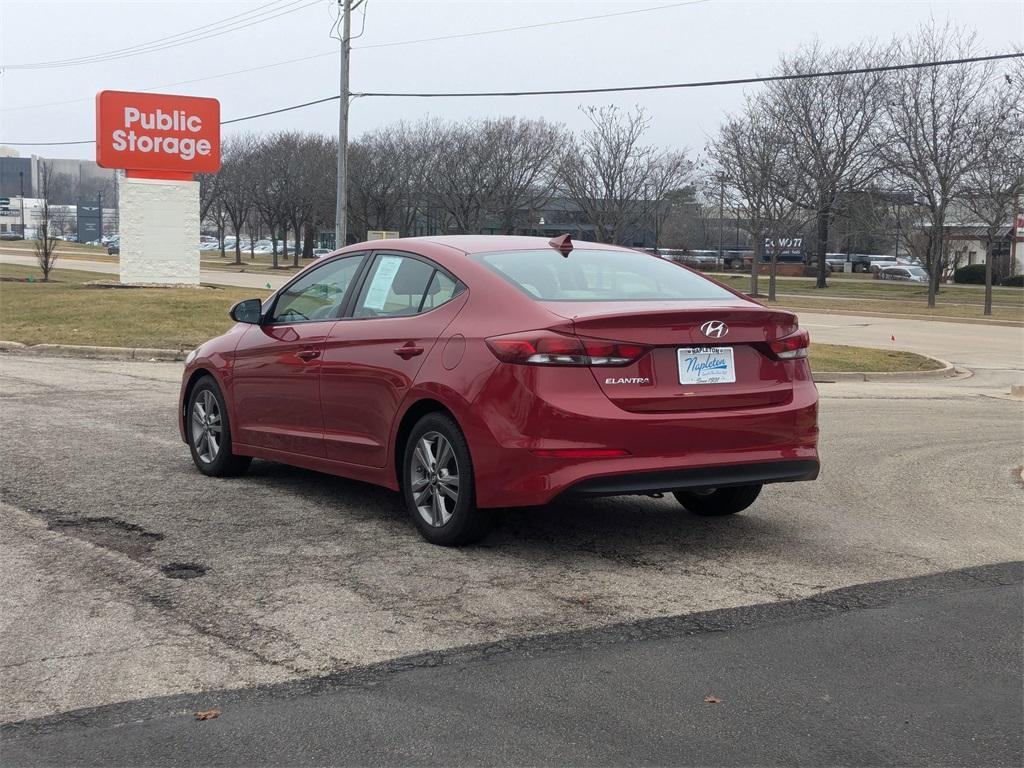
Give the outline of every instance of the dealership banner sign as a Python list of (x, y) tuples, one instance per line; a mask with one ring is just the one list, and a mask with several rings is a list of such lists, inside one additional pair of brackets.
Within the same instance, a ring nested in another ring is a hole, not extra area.
[(164, 94), (111, 91), (97, 93), (96, 161), (101, 167), (125, 169), (129, 176), (174, 179), (191, 179), (193, 174), (216, 172), (220, 167), (220, 105), (217, 99)]

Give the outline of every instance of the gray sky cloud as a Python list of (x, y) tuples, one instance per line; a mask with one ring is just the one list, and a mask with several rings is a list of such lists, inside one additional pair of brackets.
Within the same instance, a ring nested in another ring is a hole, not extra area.
[[(354, 44), (351, 80), (353, 91), (410, 91), (572, 88), (741, 77), (770, 73), (779, 55), (816, 38), (829, 45), (843, 45), (869, 38), (885, 41), (935, 17), (976, 29), (987, 52), (1001, 52), (1024, 44), (1024, 4), (1017, 0), (953, 2), (743, 2), (720, 0), (650, 12), (484, 36), (389, 47), (367, 47), (375, 44), (481, 31), (668, 4), (653, 0), (634, 2), (470, 2), (395, 2), (368, 0), (365, 33)], [(334, 2), (322, 0), (271, 20), (207, 40), (116, 61), (54, 69), (9, 69), (0, 74), (0, 142), (92, 139), (94, 131), (94, 94), (101, 89), (136, 90), (255, 67), (266, 68), (167, 88), (163, 91), (220, 98), (225, 119), (334, 95), (338, 92), (337, 56), (326, 55), (281, 66), (264, 65), (331, 52), (339, 44), (329, 37)], [(24, 2), (0, 0), (0, 63), (10, 64), (72, 58), (126, 47), (250, 11), (269, 2)], [(732, 86), (716, 89), (591, 96), (557, 96), (460, 100), (356, 99), (351, 116), (352, 136), (388, 122), (432, 116), (454, 119), (512, 114), (547, 117), (577, 128), (584, 124), (578, 104), (644, 105), (654, 119), (650, 137), (656, 143), (699, 150), (726, 112), (737, 108), (745, 90)], [(225, 132), (297, 129), (336, 132), (337, 102), (225, 127)], [(93, 157), (91, 146), (19, 148), (21, 152), (60, 157)], [(360, 30), (363, 14), (356, 12), (353, 29)]]

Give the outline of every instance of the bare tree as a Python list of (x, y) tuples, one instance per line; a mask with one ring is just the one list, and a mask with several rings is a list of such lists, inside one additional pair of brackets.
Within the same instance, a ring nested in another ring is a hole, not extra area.
[(753, 242), (753, 256), (751, 268), (751, 295), (758, 296), (758, 273), (767, 247), (769, 251), (769, 300), (775, 300), (777, 264), (786, 243), (807, 220), (799, 202), (800, 183), (795, 167), (787, 160), (786, 133), (776, 123), (778, 116), (765, 108), (758, 100), (748, 100), (742, 116), (728, 119), (721, 129), (719, 135), (709, 148), (709, 153), (715, 164), (714, 175), (734, 191), (746, 213)]
[(220, 194), (220, 177), (218, 173), (204, 173), (196, 175), (200, 185), (200, 222), (206, 221), (210, 209), (214, 202)]
[(491, 169), (493, 158), (478, 124), (469, 122), (439, 126), (431, 137), (431, 158), (426, 186), (429, 205), (442, 215), (444, 228), (459, 233), (475, 233), (480, 231), (491, 202), (493, 183)]
[(593, 126), (581, 135), (569, 138), (558, 167), (558, 182), (594, 226), (597, 239), (603, 242), (617, 242), (631, 229), (653, 214), (666, 191), (683, 186), (692, 168), (684, 153), (666, 151), (641, 143), (651, 123), (642, 107), (626, 113), (613, 105), (599, 108), (587, 107), (581, 109)]
[(58, 241), (53, 233), (51, 222), (52, 213), (50, 200), (51, 184), (54, 174), (51, 166), (48, 161), (40, 160), (38, 166), (38, 193), (41, 199), (39, 210), (39, 221), (34, 249), (38, 265), (43, 274), (43, 282), (48, 282), (50, 273), (56, 263), (57, 257), (56, 250)]
[(223, 162), (219, 172), (222, 204), (235, 236), (235, 264), (242, 264), (241, 247), (243, 228), (251, 215), (254, 204), (254, 179), (251, 171), (257, 140), (252, 134), (239, 134), (231, 137), (224, 142), (222, 149)]
[(540, 208), (550, 200), (555, 180), (555, 162), (565, 139), (563, 129), (546, 121), (510, 117), (486, 120), (480, 127), (481, 138), (489, 163), (490, 177), (489, 212), (496, 217), (504, 234), (512, 234), (521, 222), (523, 214)]
[(981, 146), (980, 155), (967, 170), (963, 204), (984, 227), (986, 255), (984, 315), (992, 315), (992, 289), (998, 234), (1009, 222), (1011, 234), (1017, 199), (1024, 191), (1024, 111), (1014, 108), (1018, 97), (1011, 79), (994, 92), (980, 113), (977, 139)]
[(394, 126), (387, 126), (364, 135), (349, 145), (349, 212), (353, 231), (364, 234), (369, 230), (388, 230), (397, 228), (403, 202), (403, 175), (406, 165), (398, 146), (398, 129)]
[[(836, 205), (843, 192), (864, 188), (880, 170), (872, 141), (882, 90), (883, 76), (877, 72), (780, 81), (769, 84), (761, 103), (772, 112), (772, 124), (785, 133), (786, 159), (804, 180), (799, 200), (802, 206), (814, 213), (816, 223), (813, 253), (817, 264), (817, 288), (827, 288), (828, 267), (826, 260), (830, 229)], [(886, 55), (868, 44), (837, 50), (826, 50), (816, 43), (782, 60), (779, 72), (786, 75), (798, 75), (817, 71), (853, 69), (883, 63)]]
[[(964, 194), (969, 170), (984, 157), (986, 151), (977, 114), (995, 70), (990, 62), (909, 69), (891, 74), (883, 102), (889, 128), (878, 145), (879, 152), (897, 183), (911, 188), (920, 199), (927, 214), (929, 227), (925, 265), (929, 273), (928, 306), (934, 307), (944, 263), (944, 230), (950, 206)], [(941, 26), (931, 23), (894, 45), (895, 57), (902, 62), (918, 62), (970, 57), (977, 51), (976, 35), (947, 23)]]
[(253, 157), (252, 167), (254, 171), (253, 186), (255, 207), (260, 219), (269, 230), (272, 244), (272, 268), (280, 269), (278, 243), (283, 231), (285, 241), (284, 254), (287, 259), (288, 206), (293, 195), (292, 188), (295, 180), (294, 167), (294, 134), (278, 133), (267, 138), (260, 144)]

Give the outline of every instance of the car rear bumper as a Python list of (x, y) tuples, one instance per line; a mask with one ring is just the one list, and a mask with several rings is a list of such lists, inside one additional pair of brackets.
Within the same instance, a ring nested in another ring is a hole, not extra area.
[[(537, 392), (546, 390), (537, 373), (520, 387), (506, 378), (501, 387), (502, 398), (487, 398), (488, 406), (473, 408), (477, 429), (467, 430), (475, 470), (477, 505), (484, 507), (544, 505), (560, 495), (595, 496), (651, 493), (681, 489), (812, 480), (818, 476), (817, 391), (803, 360), (788, 402), (764, 407), (733, 408), (667, 413), (639, 413), (623, 411), (597, 390), (588, 370), (581, 370), (577, 387), (565, 384), (573, 374), (563, 369), (559, 375), (560, 391), (541, 398)], [(622, 451), (623, 455), (586, 458), (558, 457), (558, 450), (612, 449)]]
[(715, 488), (760, 484), (806, 481), (817, 479), (820, 462), (816, 459), (801, 459), (762, 462), (632, 473), (594, 477), (578, 482), (565, 491), (563, 495), (591, 497), (644, 494), (686, 489)]

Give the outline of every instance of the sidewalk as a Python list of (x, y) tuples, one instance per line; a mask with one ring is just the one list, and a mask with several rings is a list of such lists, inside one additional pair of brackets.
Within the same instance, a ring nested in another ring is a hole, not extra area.
[[(285, 284), (296, 273), (292, 271), (279, 275), (260, 273), (239, 273), (220, 270), (200, 270), (200, 279), (203, 284), (254, 288), (266, 290), (269, 282), (272, 290)], [(119, 271), (119, 265), (115, 263), (74, 258), (64, 260), (58, 259), (55, 269), (70, 269), (117, 275)], [(0, 262), (28, 266), (37, 266), (36, 257), (0, 252)]]

